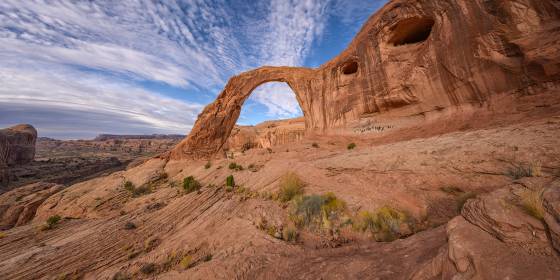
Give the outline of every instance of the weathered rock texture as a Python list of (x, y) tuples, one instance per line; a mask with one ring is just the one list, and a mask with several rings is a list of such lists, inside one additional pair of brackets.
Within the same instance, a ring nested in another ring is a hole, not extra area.
[(32, 220), (35, 216), (37, 210), (42, 203), (49, 197), (62, 189), (61, 185), (50, 183), (45, 183), (41, 182), (25, 186), (6, 193), (0, 196), (0, 230), (4, 230), (16, 226), (24, 225)]
[(303, 118), (294, 118), (296, 119), (291, 119), (275, 121), (267, 121), (254, 126), (235, 126), (226, 142), (224, 146), (224, 150), (229, 151), (245, 151), (252, 148), (269, 148), (274, 146), (297, 142), (305, 137), (305, 124)]
[(0, 166), (5, 165), (23, 164), (33, 161), (35, 154), (35, 145), (37, 137), (37, 132), (33, 126), (23, 124), (0, 130)]
[[(557, 87), (560, 74), (560, 50), (557, 43), (560, 39), (560, 4), (553, 0), (479, 0), (467, 1), (457, 0), (445, 1), (427, 0), (413, 1), (397, 0), (391, 2), (370, 18), (347, 49), (337, 57), (316, 69), (285, 67), (263, 67), (243, 73), (230, 79), (216, 101), (206, 107), (199, 117), (188, 137), (171, 153), (171, 158), (207, 157), (220, 151), (234, 126), (244, 102), (255, 88), (261, 84), (272, 81), (286, 82), (295, 93), (304, 115), (306, 130), (322, 133), (345, 126), (364, 117), (384, 118), (388, 117), (425, 116), (425, 112), (435, 112), (465, 104), (482, 104), (499, 94), (528, 94), (543, 88)], [(387, 127), (399, 129), (398, 124), (388, 124)]]

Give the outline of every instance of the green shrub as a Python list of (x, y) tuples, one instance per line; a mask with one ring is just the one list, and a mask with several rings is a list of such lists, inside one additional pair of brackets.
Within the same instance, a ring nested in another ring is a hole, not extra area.
[(355, 143), (351, 143), (347, 145), (347, 149), (350, 150), (354, 149), (355, 147), (356, 149), (356, 144)]
[(297, 227), (309, 226), (314, 229), (319, 228), (331, 228), (332, 224), (332, 221), (338, 219), (338, 216), (345, 210), (346, 206), (344, 202), (331, 193), (323, 195), (296, 196), (292, 201), (292, 208), (290, 217)]
[(278, 194), (278, 199), (283, 202), (287, 202), (291, 200), (296, 196), (303, 195), (305, 183), (300, 179), (296, 173), (292, 172), (288, 172), (280, 178), (280, 188)]
[(130, 192), (133, 192), (135, 188), (135, 186), (132, 182), (127, 180), (123, 184), (124, 189)]
[(52, 229), (60, 222), (61, 218), (62, 217), (58, 215), (54, 215), (49, 217), (48, 217), (45, 224), (41, 229), (44, 230), (48, 230)]
[(201, 187), (201, 185), (193, 176), (189, 176), (183, 179), (183, 187), (186, 192), (186, 193), (190, 193), (194, 191), (198, 191)]
[(241, 165), (239, 165), (234, 162), (233, 162), (229, 164), (228, 168), (231, 170), (241, 171), (243, 170), (243, 166)]
[(535, 190), (528, 189), (524, 190), (521, 195), (521, 204), (524, 210), (530, 215), (540, 220), (543, 220), (545, 211), (543, 204), (543, 196), (544, 188), (539, 188)]
[(204, 168), (205, 166), (205, 169), (207, 169), (211, 168), (211, 162), (209, 161), (205, 164)]
[(384, 206), (372, 213), (367, 211), (360, 212), (353, 223), (354, 229), (361, 231), (367, 231), (371, 232), (376, 240), (381, 241), (392, 241), (402, 236), (401, 229), (401, 224), (406, 223), (407, 219), (407, 215), (401, 211), (388, 206)]
[(235, 185), (234, 177), (233, 175), (229, 175), (226, 179), (226, 186), (228, 187), (232, 187), (232, 189)]
[(151, 187), (148, 185), (143, 185), (139, 187), (136, 187), (132, 182), (127, 180), (128, 181), (123, 182), (123, 185), (124, 189), (131, 193), (133, 197), (137, 197), (142, 195), (147, 194), (151, 192)]

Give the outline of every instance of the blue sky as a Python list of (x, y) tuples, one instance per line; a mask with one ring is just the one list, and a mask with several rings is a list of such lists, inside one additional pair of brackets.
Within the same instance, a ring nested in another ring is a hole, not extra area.
[[(230, 76), (263, 65), (276, 65), (316, 67), (329, 60), (345, 48), (369, 16), (384, 4), (385, 0), (270, 0), (266, 1), (246, 0), (216, 0), (150, 1), (146, 0), (96, 1), (68, 1), (2, 0), (0, 4), (0, 128), (24, 122), (34, 125), (42, 136), (64, 139), (91, 138), (100, 133), (131, 134), (172, 133), (185, 134), (190, 130), (199, 112), (218, 95)], [(284, 83), (268, 83), (256, 89), (243, 108), (238, 124), (255, 124), (265, 120), (301, 116), (301, 111), (292, 91)]]

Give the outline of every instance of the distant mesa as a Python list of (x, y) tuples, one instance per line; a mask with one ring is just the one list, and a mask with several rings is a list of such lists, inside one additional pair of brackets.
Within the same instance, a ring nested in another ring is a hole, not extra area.
[(162, 134), (140, 135), (125, 135), (105, 134), (101, 134), (94, 138), (94, 141), (120, 140), (133, 139), (172, 139), (170, 140), (177, 139), (182, 139), (186, 136), (185, 135), (175, 134)]

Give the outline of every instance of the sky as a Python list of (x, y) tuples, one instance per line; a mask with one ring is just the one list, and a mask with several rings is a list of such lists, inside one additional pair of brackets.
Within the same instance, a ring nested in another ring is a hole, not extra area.
[[(187, 134), (204, 107), (215, 99), (231, 76), (264, 65), (318, 67), (344, 50), (369, 16), (384, 4), (385, 0), (169, 0), (162, 1), (148, 0), (75, 1), (65, 0), (1, 0), (0, 5), (0, 128), (22, 123), (29, 123), (36, 127), (40, 136), (62, 139), (90, 139), (101, 133), (122, 134)], [(244, 104), (238, 124), (251, 125), (266, 120), (302, 116), (301, 110), (291, 89), (285, 83), (268, 83), (258, 87)]]

